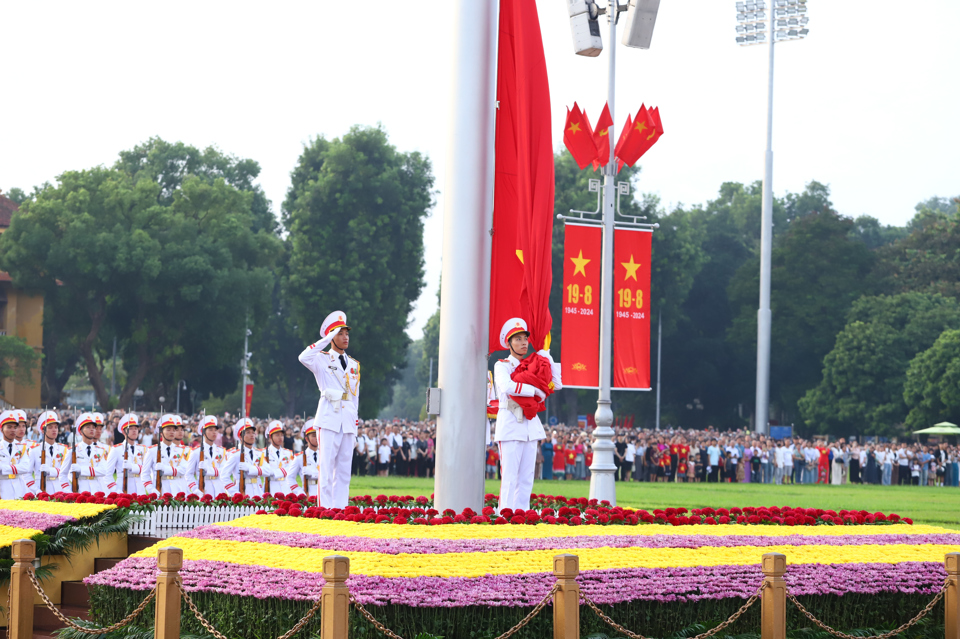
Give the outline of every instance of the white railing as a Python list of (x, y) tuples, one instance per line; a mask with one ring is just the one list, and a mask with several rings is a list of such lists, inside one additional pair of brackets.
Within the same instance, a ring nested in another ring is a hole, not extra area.
[(164, 538), (175, 535), (180, 532), (215, 523), (231, 521), (249, 515), (255, 514), (260, 508), (255, 506), (190, 506), (178, 507), (162, 506), (151, 512), (143, 514), (143, 518), (129, 526), (128, 534)]

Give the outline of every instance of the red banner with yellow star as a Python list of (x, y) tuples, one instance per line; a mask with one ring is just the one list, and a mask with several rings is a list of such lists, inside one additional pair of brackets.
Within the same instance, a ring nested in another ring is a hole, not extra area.
[(621, 228), (615, 230), (614, 241), (613, 350), (613, 388), (624, 390), (651, 390), (650, 362), (650, 321), (651, 251), (652, 230)]
[(602, 228), (598, 226), (567, 223), (565, 227), (562, 312), (561, 370), (564, 387), (589, 388), (599, 388), (599, 354), (601, 259)]

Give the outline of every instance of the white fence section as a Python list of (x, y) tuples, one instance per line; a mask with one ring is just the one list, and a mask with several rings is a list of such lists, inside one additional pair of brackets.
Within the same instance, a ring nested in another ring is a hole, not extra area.
[(221, 522), (231, 521), (245, 516), (254, 514), (261, 507), (253, 506), (184, 506), (180, 507), (162, 506), (151, 512), (144, 513), (139, 521), (132, 523), (128, 530), (128, 534), (165, 538), (201, 526)]

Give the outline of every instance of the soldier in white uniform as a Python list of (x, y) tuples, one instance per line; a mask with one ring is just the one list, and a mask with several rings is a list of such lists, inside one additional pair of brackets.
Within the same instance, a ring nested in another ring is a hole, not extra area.
[[(13, 412), (17, 420), (17, 426), (14, 437), (15, 443), (20, 445), (17, 461), (18, 465), (24, 459), (37, 444), (37, 443), (26, 438), (28, 427), (27, 413), (21, 409), (14, 409)], [(21, 495), (30, 492), (34, 494), (35, 474), (31, 472), (27, 472), (17, 475), (21, 484)]]
[(30, 464), (32, 479), (28, 481), (27, 492), (52, 494), (60, 490), (60, 485), (58, 481), (59, 474), (69, 449), (65, 446), (56, 442), (56, 438), (59, 433), (60, 417), (53, 411), (45, 411), (38, 417), (38, 423), (44, 441), (30, 451)]
[(20, 478), (21, 473), (30, 473), (29, 458), (22, 455), (23, 446), (15, 441), (15, 436), (18, 425), (17, 417), (13, 411), (3, 411), (0, 415), (0, 424), (3, 440), (0, 444), (0, 499), (20, 499), (23, 495), (24, 485)]
[[(266, 458), (264, 450), (255, 447), (256, 431), (254, 424), (249, 418), (241, 418), (234, 426), (235, 438), (238, 444), (230, 459), (231, 468), (234, 469), (234, 480), (236, 485), (231, 487), (235, 493), (243, 493), (246, 497), (262, 496), (264, 492), (265, 479), (268, 475), (269, 468), (266, 464)], [(242, 492), (240, 478), (242, 474), (243, 481)], [(241, 462), (241, 453), (244, 458)]]
[(143, 467), (141, 473), (141, 483), (146, 494), (155, 493), (162, 495), (168, 493), (174, 496), (180, 492), (186, 493), (186, 486), (182, 481), (183, 472), (180, 465), (183, 460), (183, 450), (175, 441), (175, 432), (177, 428), (177, 421), (172, 414), (163, 414), (157, 424), (160, 436), (159, 443), (149, 447), (145, 450)]
[(268, 467), (267, 488), (266, 492), (289, 492), (284, 482), (270, 482), (280, 470), (284, 466), (290, 463), (294, 456), (293, 451), (283, 448), (284, 435), (282, 422), (274, 420), (269, 423), (266, 433), (268, 445), (265, 451), (266, 462)]
[(195, 451), (188, 445), (184, 441), (186, 428), (180, 414), (174, 414), (173, 416), (177, 426), (174, 431), (174, 441), (180, 446), (181, 456), (180, 464), (175, 481), (178, 492), (183, 492), (186, 494), (197, 493), (197, 486), (198, 480), (195, 472), (190, 472), (191, 465), (190, 460)]
[[(234, 471), (228, 462), (231, 452), (215, 444), (218, 428), (218, 421), (216, 416), (209, 415), (202, 418), (198, 425), (198, 434), (201, 438), (199, 449), (192, 451), (186, 465), (186, 472), (189, 477), (196, 477), (196, 485), (190, 488), (198, 495), (208, 494), (214, 497), (221, 494), (228, 494), (233, 482), (229, 478)], [(203, 488), (199, 487), (201, 474), (203, 478)]]
[(136, 414), (128, 413), (121, 417), (118, 424), (118, 428), (124, 435), (125, 441), (112, 447), (110, 451), (108, 460), (116, 475), (116, 485), (115, 492), (121, 492), (129, 494), (144, 494), (141, 478), (145, 461), (145, 447), (137, 443), (139, 436), (139, 421)]
[[(527, 510), (534, 481), (534, 473), (539, 440), (545, 439), (546, 435), (538, 415), (526, 420), (520, 407), (511, 397), (536, 397), (543, 400), (547, 393), (533, 385), (513, 382), (511, 376), (513, 372), (527, 354), (529, 335), (526, 322), (520, 318), (512, 318), (503, 325), (500, 334), (501, 345), (510, 350), (510, 356), (497, 362), (494, 367), (494, 378), (498, 393), (498, 409), (495, 438), (500, 448), (502, 483), (499, 504), (500, 509), (506, 508)], [(560, 365), (554, 362), (548, 350), (543, 349), (537, 353), (551, 361), (553, 391), (562, 389)]]
[[(95, 439), (96, 429), (95, 416), (89, 412), (78, 416), (75, 426), (76, 431), (75, 436), (76, 445), (67, 453), (59, 475), (61, 489), (65, 492), (74, 492), (74, 483), (76, 483), (76, 492), (105, 493), (111, 492), (115, 483), (113, 479), (113, 469), (108, 467), (107, 459), (109, 452), (100, 442)], [(76, 460), (72, 459), (75, 452)]]
[(278, 489), (284, 488), (288, 492), (297, 493), (301, 492), (312, 498), (317, 497), (317, 481), (319, 474), (319, 456), (318, 437), (314, 419), (310, 419), (305, 422), (302, 434), (307, 445), (301, 453), (295, 454), (289, 462), (277, 470), (274, 475)]
[[(327, 508), (344, 508), (348, 505), (352, 458), (358, 425), (360, 366), (359, 362), (345, 354), (349, 341), (350, 328), (346, 323), (346, 315), (340, 311), (335, 311), (326, 317), (321, 326), (322, 339), (308, 346), (299, 356), (299, 361), (314, 374), (321, 395), (314, 423), (319, 431), (320, 458), (318, 488), (320, 505)], [(328, 345), (332, 346), (329, 351), (322, 351)]]

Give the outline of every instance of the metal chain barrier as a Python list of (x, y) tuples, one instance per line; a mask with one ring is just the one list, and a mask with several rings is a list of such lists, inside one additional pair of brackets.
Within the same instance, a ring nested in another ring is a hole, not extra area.
[[(62, 623), (71, 628), (88, 634), (103, 635), (122, 628), (130, 624), (156, 596), (157, 590), (156, 585), (133, 612), (119, 622), (105, 628), (91, 628), (78, 625), (65, 616), (48, 597), (36, 577), (32, 566), (27, 572), (29, 578), (35, 589), (46, 605)], [(9, 626), (8, 628), (8, 639), (9, 639)]]
[(928, 614), (933, 608), (944, 596), (949, 582), (945, 581), (944, 585), (931, 602), (913, 618), (897, 628), (886, 633), (867, 637), (855, 636), (843, 633), (827, 625), (815, 617), (787, 590), (786, 596), (799, 610), (808, 619), (821, 629), (836, 637), (843, 639), (889, 639), (901, 633), (915, 624)]
[[(749, 598), (740, 609), (730, 616), (727, 620), (715, 627), (690, 639), (706, 639), (714, 635), (727, 627), (739, 619), (752, 605), (758, 601), (763, 590), (767, 586), (765, 581), (758, 589), (756, 593)], [(642, 635), (633, 632), (618, 624), (611, 618), (602, 612), (594, 602), (581, 591), (581, 600), (597, 614), (604, 622), (631, 639), (650, 639)], [(868, 638), (855, 638), (851, 637), (850, 639), (870, 639)]]
[[(560, 584), (556, 584), (540, 602), (519, 622), (513, 627), (504, 633), (494, 639), (508, 639), (525, 626), (534, 618), (539, 614), (560, 588)], [(350, 600), (360, 614), (364, 617), (378, 630), (383, 634), (391, 639), (402, 639), (398, 634), (387, 628), (373, 617), (371, 613), (350, 594)]]
[[(227, 639), (224, 635), (217, 631), (213, 625), (204, 617), (183, 586), (182, 580), (179, 576), (175, 582), (188, 606), (201, 624), (209, 633), (217, 639)], [(314, 604), (305, 616), (299, 620), (297, 624), (284, 634), (277, 639), (288, 639), (301, 630), (312, 618), (321, 607), (322, 599), (317, 599)]]

